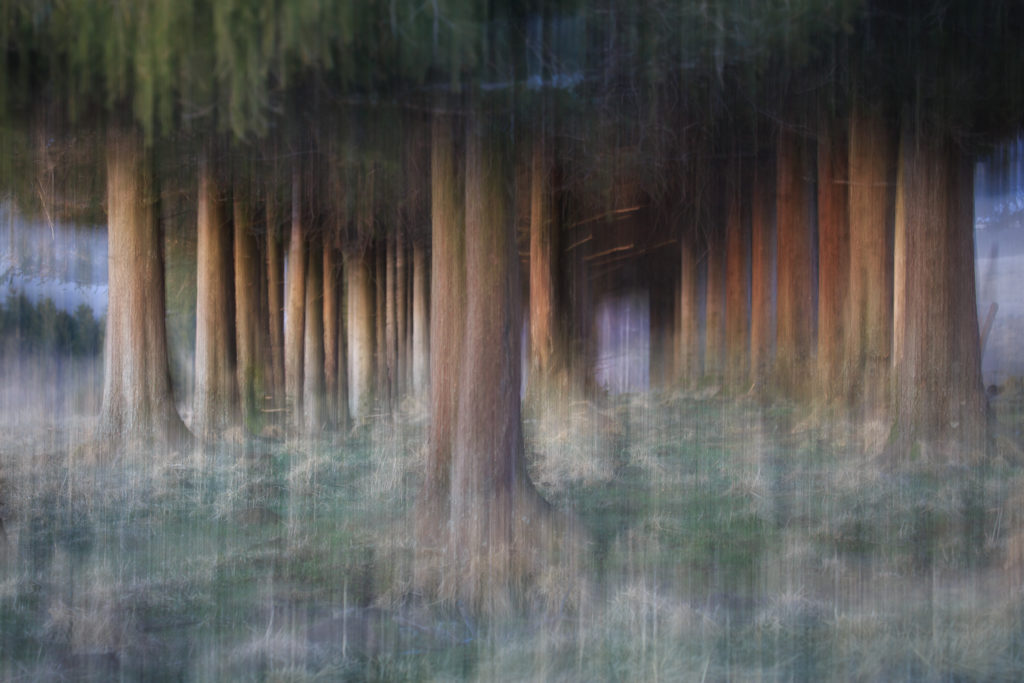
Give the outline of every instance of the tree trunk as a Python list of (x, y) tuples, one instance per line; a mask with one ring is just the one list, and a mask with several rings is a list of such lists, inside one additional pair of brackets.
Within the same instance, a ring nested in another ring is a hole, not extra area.
[(108, 284), (108, 305), (104, 351), (104, 375), (102, 400), (97, 436), (115, 443), (150, 442), (170, 447), (182, 445), (190, 439), (190, 434), (177, 413), (172, 395), (167, 351), (164, 280), (163, 245), (157, 214), (151, 162), (140, 136), (134, 132), (110, 129), (107, 136)]
[(893, 226), (895, 196), (895, 157), (893, 139), (884, 117), (877, 111), (855, 105), (850, 122), (849, 147), (849, 218), (850, 222), (849, 281), (844, 345), (847, 364), (845, 371), (845, 393), (855, 408), (863, 411), (865, 420), (888, 415), (893, 337)]
[(963, 463), (985, 454), (986, 404), (981, 380), (979, 335), (976, 305), (973, 238), (973, 169), (970, 160), (949, 140), (906, 125), (901, 136), (898, 182), (895, 271), (897, 275), (896, 318), (895, 393), (899, 455), (904, 459)]
[(200, 161), (199, 174), (197, 236), (197, 297), (196, 320), (195, 379), (193, 409), (193, 431), (202, 438), (211, 439), (238, 420), (238, 398), (234, 340), (234, 322), (232, 243), (231, 227), (222, 190), (217, 181), (209, 157)]
[(812, 184), (812, 166), (805, 141), (792, 130), (783, 127), (779, 132), (777, 151), (777, 301), (776, 380), (783, 393), (794, 398), (805, 398), (809, 388), (807, 378), (810, 371), (814, 329), (814, 300), (815, 282), (813, 278), (813, 235), (809, 212)]
[(831, 119), (819, 125), (818, 152), (818, 223), (819, 255), (818, 287), (817, 395), (822, 401), (830, 402), (842, 395), (842, 376), (845, 365), (844, 336), (844, 316), (849, 282), (850, 242), (849, 201), (849, 177), (847, 125), (845, 121)]
[(412, 323), (412, 359), (413, 393), (417, 396), (421, 396), (427, 391), (430, 377), (430, 351), (429, 347), (430, 333), (430, 320), (428, 311), (429, 281), (426, 248), (418, 242), (413, 246), (413, 287), (412, 306), (413, 310)]
[(397, 298), (396, 267), (397, 260), (395, 238), (390, 238), (386, 240), (385, 267), (385, 365), (387, 388), (387, 394), (389, 398), (389, 410), (393, 410), (397, 398), (398, 372), (398, 351), (397, 322), (398, 312), (396, 302)]
[(746, 184), (742, 179), (742, 171), (738, 165), (732, 169), (730, 180), (732, 184), (727, 201), (725, 230), (726, 254), (725, 357), (724, 379), (726, 388), (732, 393), (749, 388), (745, 385), (749, 377), (748, 364), (749, 360), (748, 345), (749, 341), (748, 272), (748, 239), (744, 223), (742, 206), (745, 200)]
[(247, 429), (259, 431), (257, 426), (261, 413), (262, 399), (265, 389), (263, 339), (259, 324), (260, 259), (255, 236), (251, 231), (248, 205), (239, 197), (234, 198), (234, 227), (233, 234), (235, 317), (235, 327), (237, 346), (237, 382), (242, 416)]
[(324, 243), (322, 251), (322, 278), (323, 282), (322, 301), (323, 349), (324, 360), (323, 364), (325, 407), (326, 411), (325, 424), (329, 426), (342, 421), (338, 404), (339, 364), (339, 311), (338, 296), (339, 268), (337, 262), (337, 253), (330, 244)]
[(544, 139), (539, 136), (533, 143), (531, 174), (531, 194), (529, 275), (530, 317), (530, 376), (527, 380), (531, 386), (543, 390), (551, 379), (557, 350), (556, 343), (556, 256), (558, 252), (558, 229), (552, 209), (551, 194), (551, 159), (544, 147)]
[(304, 375), (302, 386), (302, 414), (306, 433), (313, 435), (320, 433), (324, 429), (326, 417), (324, 368), (325, 364), (324, 341), (323, 290), (323, 258), (314, 246), (308, 250), (308, 261), (306, 271), (304, 314), (304, 345), (303, 349)]
[(726, 256), (721, 226), (715, 225), (708, 237), (705, 318), (705, 352), (704, 373), (708, 380), (715, 384), (721, 384), (723, 377), (725, 350)]
[(752, 195), (751, 236), (751, 287), (750, 382), (756, 393), (764, 393), (769, 379), (775, 333), (773, 326), (775, 319), (775, 300), (773, 294), (775, 290), (775, 208), (774, 163), (760, 163), (756, 167)]
[(681, 357), (680, 374), (684, 387), (691, 390), (695, 388), (702, 374), (700, 361), (699, 332), (699, 312), (698, 289), (699, 278), (696, 236), (692, 229), (686, 229), (681, 238), (680, 322), (680, 337)]
[(283, 276), (283, 256), (281, 246), (281, 234), (276, 201), (271, 192), (267, 198), (266, 210), (267, 232), (267, 246), (266, 251), (267, 261), (269, 337), (271, 364), (272, 392), (275, 408), (282, 408), (285, 389), (283, 291), (284, 287)]
[(373, 250), (366, 247), (345, 251), (344, 272), (346, 278), (347, 347), (348, 404), (351, 415), (354, 421), (365, 421), (372, 411), (374, 388), (374, 297), (372, 275)]
[(386, 309), (387, 289), (386, 265), (387, 257), (386, 245), (379, 240), (375, 246), (375, 256), (374, 279), (375, 288), (374, 309), (375, 332), (376, 398), (382, 410), (386, 413), (390, 414), (390, 403), (388, 365), (387, 360), (387, 313)]
[(512, 199), (509, 195), (511, 159), (499, 134), (483, 129), (489, 124), (476, 120), (467, 127), (465, 194), (466, 335), (460, 367), (457, 428), (452, 458), (449, 536), (449, 554), (455, 559), (456, 596), (468, 604), (488, 612), (505, 612), (514, 600), (513, 586), (522, 577), (530, 536), (529, 528), (542, 523), (537, 497), (525, 472), (520, 404), (520, 305), (519, 268)]
[(306, 262), (304, 234), (301, 211), (301, 192), (299, 171), (297, 167), (293, 172), (292, 195), (292, 217), (287, 259), (287, 295), (285, 315), (285, 397), (289, 427), (302, 427), (301, 412), (302, 389), (304, 373), (303, 362), (305, 290), (305, 270)]
[(409, 384), (409, 345), (408, 334), (409, 330), (408, 283), (408, 261), (406, 251), (406, 245), (403, 233), (399, 231), (396, 237), (395, 268), (396, 347), (396, 393), (398, 397), (402, 397), (407, 393)]

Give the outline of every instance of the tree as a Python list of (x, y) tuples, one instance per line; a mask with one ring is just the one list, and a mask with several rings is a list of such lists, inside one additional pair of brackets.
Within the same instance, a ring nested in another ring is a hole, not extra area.
[(770, 374), (774, 336), (773, 324), (774, 318), (775, 220), (774, 162), (759, 158), (754, 173), (751, 202), (751, 312), (750, 345), (750, 384), (757, 393), (764, 393)]
[(287, 257), (287, 267), (284, 352), (285, 370), (285, 399), (289, 425), (293, 428), (301, 428), (301, 405), (304, 373), (303, 367), (306, 261), (305, 231), (303, 227), (301, 180), (299, 166), (293, 168), (292, 187), (292, 207), (290, 236)]
[(263, 366), (264, 354), (260, 311), (259, 288), (253, 288), (262, 278), (263, 270), (260, 266), (260, 256), (251, 224), (249, 204), (237, 189), (234, 199), (233, 245), (235, 320), (237, 359), (237, 381), (241, 414), (245, 425), (251, 429), (256, 427), (263, 394), (267, 387)]
[(163, 249), (156, 208), (156, 196), (149, 150), (144, 145), (140, 134), (132, 129), (112, 126), (107, 131), (108, 283), (109, 299), (104, 349), (104, 380), (98, 435), (121, 445), (136, 441), (153, 442), (172, 447), (181, 445), (190, 440), (190, 434), (177, 413), (171, 391), (167, 352), (165, 313)]

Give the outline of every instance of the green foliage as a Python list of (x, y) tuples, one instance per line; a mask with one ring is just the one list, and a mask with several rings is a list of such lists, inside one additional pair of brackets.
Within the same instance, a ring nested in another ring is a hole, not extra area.
[(97, 319), (87, 304), (80, 304), (72, 314), (59, 310), (51, 299), (47, 298), (34, 305), (23, 293), (11, 293), (0, 307), (0, 338), (26, 351), (76, 356), (96, 356), (103, 350), (104, 318)]

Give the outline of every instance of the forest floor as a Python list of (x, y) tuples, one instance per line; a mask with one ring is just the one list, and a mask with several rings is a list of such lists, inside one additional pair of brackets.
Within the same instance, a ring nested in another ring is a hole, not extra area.
[(579, 520), (589, 540), (576, 576), (547, 575), (532, 606), (500, 619), (479, 619), (455, 606), (429, 605), (412, 591), (412, 511), (420, 479), (427, 418), (423, 407), (409, 402), (394, 420), (380, 419), (343, 441), (249, 441), (167, 458), (145, 453), (102, 465), (79, 456), (90, 419), (7, 419), (0, 427), (1, 514), (6, 532), (0, 542), (0, 679), (358, 680), (1011, 680), (1024, 676), (1024, 465), (1024, 397), (1004, 391), (994, 402), (996, 454), (980, 466), (889, 465), (862, 450), (863, 436), (785, 408), (707, 396), (618, 397), (562, 403), (554, 410), (527, 412), (526, 427), (531, 473), (544, 497)]

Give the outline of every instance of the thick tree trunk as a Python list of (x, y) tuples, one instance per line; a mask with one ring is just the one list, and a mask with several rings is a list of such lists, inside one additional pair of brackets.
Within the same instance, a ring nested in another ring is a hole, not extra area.
[(297, 428), (302, 427), (301, 412), (302, 389), (304, 373), (303, 361), (305, 292), (305, 268), (306, 264), (305, 239), (302, 222), (300, 177), (298, 168), (293, 172), (292, 195), (292, 215), (287, 260), (287, 294), (285, 316), (285, 396), (289, 427)]
[(742, 210), (746, 189), (741, 170), (735, 167), (731, 174), (732, 187), (727, 200), (725, 232), (726, 263), (725, 346), (725, 366), (723, 374), (726, 388), (732, 393), (749, 388), (746, 384), (749, 377), (749, 312), (748, 299), (749, 277), (747, 248), (749, 243)]
[(338, 298), (339, 266), (335, 249), (330, 244), (324, 243), (322, 251), (322, 275), (323, 283), (322, 300), (323, 352), (324, 358), (323, 367), (325, 403), (326, 414), (325, 425), (329, 426), (343, 422), (338, 402), (339, 368), (339, 303)]
[(847, 123), (842, 120), (831, 119), (819, 125), (818, 152), (818, 229), (819, 249), (818, 296), (817, 395), (820, 400), (830, 403), (842, 395), (843, 374), (845, 366), (844, 335), (846, 303), (849, 282), (850, 242), (849, 199), (849, 178)]
[(358, 422), (366, 420), (372, 412), (374, 391), (374, 295), (372, 276), (373, 250), (367, 247), (350, 249), (345, 252), (344, 271), (346, 280), (347, 352), (348, 404), (352, 419)]
[(163, 246), (157, 215), (151, 163), (140, 136), (136, 133), (111, 129), (107, 137), (108, 283), (108, 306), (105, 337), (103, 394), (97, 436), (115, 443), (150, 442), (167, 446), (181, 446), (190, 439), (190, 434), (177, 413), (172, 395), (168, 362), (165, 313)]
[(428, 307), (429, 285), (426, 248), (418, 242), (413, 246), (412, 343), (412, 378), (414, 395), (421, 396), (428, 390), (430, 375), (430, 354), (429, 345), (430, 335)]
[(775, 290), (775, 210), (774, 159), (772, 163), (759, 163), (755, 171), (752, 196), (751, 233), (751, 319), (750, 342), (750, 382), (756, 393), (763, 393), (769, 380), (775, 336), (774, 324), (775, 318), (775, 300), (773, 294)]
[(813, 236), (812, 226), (809, 214), (813, 167), (807, 148), (807, 143), (793, 130), (784, 127), (779, 131), (777, 151), (777, 295), (776, 380), (783, 393), (793, 398), (805, 398), (809, 389), (808, 381), (813, 347), (814, 319)]
[(684, 388), (691, 390), (695, 388), (702, 374), (700, 359), (698, 284), (699, 278), (697, 248), (697, 237), (693, 230), (686, 230), (681, 238), (680, 320), (680, 343), (681, 350), (680, 375)]
[(211, 439), (238, 420), (238, 397), (234, 337), (235, 316), (233, 294), (232, 234), (230, 220), (226, 212), (227, 204), (208, 158), (200, 161), (199, 174), (197, 234), (197, 284), (195, 378), (193, 409), (193, 431), (202, 438)]
[(249, 206), (240, 197), (234, 197), (234, 222), (233, 237), (235, 316), (235, 327), (237, 346), (237, 380), (241, 411), (245, 426), (256, 430), (262, 406), (262, 399), (265, 389), (263, 337), (260, 328), (260, 318), (259, 283), (261, 278), (260, 257), (255, 237), (250, 228)]
[(303, 358), (304, 376), (302, 386), (302, 415), (306, 433), (313, 435), (320, 433), (324, 429), (326, 418), (325, 391), (325, 378), (323, 296), (323, 257), (313, 246), (309, 251), (306, 273), (304, 311), (304, 335)]
[(283, 298), (284, 292), (282, 240), (276, 201), (272, 194), (267, 197), (266, 213), (267, 229), (266, 257), (267, 261), (267, 296), (269, 327), (269, 341), (271, 365), (271, 392), (274, 398), (274, 408), (282, 408), (285, 389), (284, 344), (284, 313)]
[(849, 279), (844, 345), (847, 364), (845, 371), (845, 392), (854, 408), (863, 411), (865, 420), (879, 418), (888, 415), (893, 337), (893, 228), (895, 196), (895, 164), (894, 141), (884, 117), (877, 111), (855, 105), (850, 122), (849, 147), (849, 218), (850, 222)]
[(556, 314), (557, 308), (556, 287), (557, 279), (555, 270), (558, 251), (558, 229), (552, 209), (551, 192), (552, 177), (550, 155), (545, 151), (543, 138), (539, 137), (533, 144), (531, 169), (529, 283), (530, 329), (530, 386), (543, 390), (552, 377), (556, 355), (558, 351), (556, 341)]
[(973, 169), (969, 159), (947, 139), (907, 126), (902, 131), (899, 160), (895, 263), (898, 284), (895, 304), (896, 316), (895, 393), (899, 457), (910, 459), (922, 458), (934, 462), (967, 462), (985, 454), (986, 404), (981, 380), (979, 332), (976, 306), (973, 237)]

